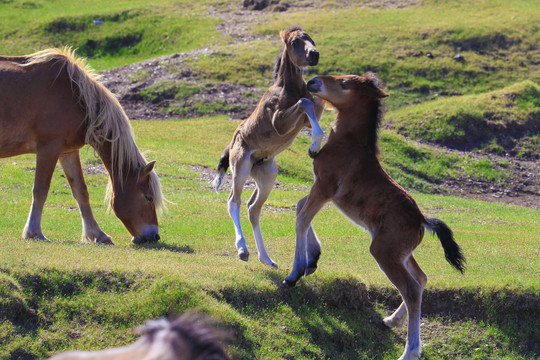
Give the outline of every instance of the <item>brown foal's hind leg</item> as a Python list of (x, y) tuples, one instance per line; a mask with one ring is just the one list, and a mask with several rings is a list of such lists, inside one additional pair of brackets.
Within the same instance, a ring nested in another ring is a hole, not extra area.
[(33, 197), (31, 209), (22, 235), (23, 239), (35, 239), (49, 241), (42, 233), (41, 224), (43, 209), (49, 190), (53, 172), (60, 154), (62, 145), (58, 143), (52, 143), (38, 149), (36, 156), (36, 168), (33, 189)]
[[(406, 346), (403, 354), (399, 360), (406, 360), (419, 359), (421, 352), (420, 327), (420, 315), (423, 287), (419, 280), (416, 278), (416, 274), (410, 272), (406, 264), (408, 260), (403, 257), (403, 249), (395, 246), (396, 242), (392, 240), (397, 235), (375, 235), (370, 248), (370, 252), (374, 256), (380, 267), (390, 280), (398, 289), (405, 304), (408, 315), (408, 330)], [(402, 315), (404, 309), (400, 307), (397, 311), (401, 312), (397, 315)]]
[(260, 217), (262, 206), (268, 198), (277, 176), (277, 167), (274, 159), (270, 159), (258, 165), (254, 165), (251, 172), (251, 176), (256, 180), (257, 188), (248, 203), (248, 209), (249, 217), (252, 227), (256, 243), (259, 256), (259, 259), (263, 264), (277, 268), (278, 266), (270, 257), (267, 252), (260, 227)]
[(236, 237), (236, 245), (239, 258), (244, 261), (248, 261), (249, 257), (249, 252), (247, 246), (246, 240), (241, 227), (240, 212), (242, 190), (244, 185), (250, 174), (252, 166), (251, 159), (250, 161), (251, 152), (242, 149), (231, 155), (232, 186), (228, 201), (228, 210), (234, 224)]
[(112, 244), (111, 237), (102, 231), (97, 222), (93, 214), (90, 204), (88, 191), (85, 183), (80, 161), (79, 151), (75, 151), (66, 154), (62, 154), (59, 159), (72, 191), (73, 196), (77, 202), (81, 213), (83, 230), (82, 231), (82, 242), (94, 242), (100, 244), (114, 245)]

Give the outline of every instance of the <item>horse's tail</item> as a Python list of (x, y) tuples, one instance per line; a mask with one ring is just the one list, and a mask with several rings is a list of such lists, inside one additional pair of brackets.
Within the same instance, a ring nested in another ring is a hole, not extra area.
[(446, 260), (455, 268), (462, 273), (464, 272), (466, 260), (459, 245), (455, 242), (452, 231), (444, 222), (439, 219), (430, 217), (425, 217), (423, 224), (426, 228), (426, 229), (436, 234), (440, 241), (444, 250)]
[(215, 191), (219, 193), (219, 191), (222, 186), (224, 181), (223, 180), (227, 170), (229, 166), (229, 159), (230, 145), (228, 145), (223, 152), (217, 167), (217, 174), (214, 179), (212, 183), (212, 185), (215, 190)]

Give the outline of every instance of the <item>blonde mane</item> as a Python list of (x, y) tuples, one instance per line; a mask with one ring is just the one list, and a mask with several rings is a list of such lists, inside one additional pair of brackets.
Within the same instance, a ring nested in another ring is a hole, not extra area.
[[(65, 67), (70, 79), (79, 91), (79, 101), (86, 110), (85, 124), (86, 128), (85, 142), (89, 144), (96, 149), (100, 149), (105, 142), (111, 142), (111, 162), (112, 166), (106, 198), (109, 203), (112, 191), (111, 178), (124, 179), (124, 173), (142, 168), (147, 162), (145, 158), (136, 145), (133, 130), (128, 118), (118, 100), (101, 82), (101, 78), (87, 63), (85, 59), (76, 56), (74, 51), (69, 47), (61, 49), (48, 49), (28, 55), (28, 60), (21, 66), (25, 66), (52, 61), (62, 62)], [(154, 203), (157, 209), (163, 208), (163, 197), (160, 182), (156, 173), (153, 170), (150, 174), (149, 186), (154, 198)]]

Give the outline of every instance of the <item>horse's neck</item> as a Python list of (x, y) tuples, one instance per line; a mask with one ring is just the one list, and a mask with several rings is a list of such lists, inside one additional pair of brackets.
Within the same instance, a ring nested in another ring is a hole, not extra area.
[(303, 69), (298, 67), (293, 63), (285, 49), (282, 54), (279, 67), (276, 78), (275, 85), (283, 87), (287, 89), (301, 90), (304, 86), (303, 73)]
[(350, 142), (362, 146), (369, 151), (370, 145), (374, 141), (372, 132), (370, 130), (373, 125), (372, 122), (377, 120), (372, 118), (373, 115), (368, 107), (364, 106), (355, 106), (348, 109), (340, 111), (332, 130), (333, 137), (341, 142)]
[(113, 147), (111, 141), (104, 141), (96, 150), (104, 165), (111, 179), (111, 182), (113, 186), (113, 189), (116, 193), (116, 189), (124, 183), (125, 178), (129, 176), (133, 169), (126, 165), (123, 166), (123, 167), (113, 163)]

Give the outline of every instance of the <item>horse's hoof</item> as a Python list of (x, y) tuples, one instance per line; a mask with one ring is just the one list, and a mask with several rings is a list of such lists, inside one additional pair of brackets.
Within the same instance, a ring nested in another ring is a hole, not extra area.
[(249, 252), (243, 250), (239, 250), (238, 253), (238, 258), (239, 256), (240, 260), (245, 261), (247, 262), (249, 259)]
[(292, 280), (285, 279), (281, 284), (282, 287), (290, 288), (295, 287), (296, 283), (296, 281), (292, 281)]
[(305, 272), (305, 276), (308, 276), (312, 274), (316, 271), (317, 268), (316, 264), (315, 266), (311, 266), (307, 267)]
[(34, 240), (46, 242), (51, 242), (51, 240), (46, 237), (42, 234), (25, 234), (24, 236), (23, 234), (23, 239), (28, 240)]
[(96, 244), (100, 245), (113, 246), (114, 244), (110, 238), (111, 237), (100, 240), (96, 240)]

